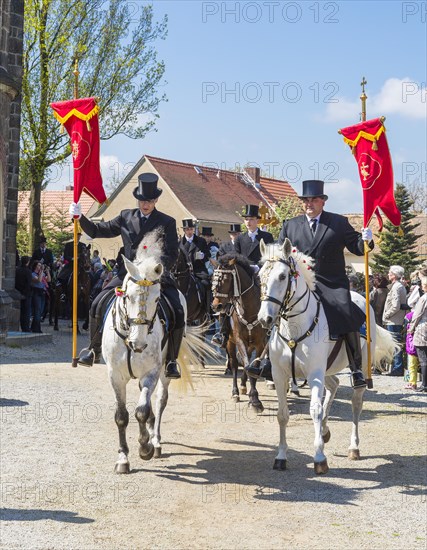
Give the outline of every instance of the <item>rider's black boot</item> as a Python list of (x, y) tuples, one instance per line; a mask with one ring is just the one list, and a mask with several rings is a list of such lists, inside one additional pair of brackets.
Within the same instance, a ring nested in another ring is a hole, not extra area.
[(262, 361), (258, 357), (245, 369), (248, 375), (256, 379), (263, 377), (268, 380), (273, 381), (272, 374), (272, 370), (271, 361), (267, 355)]
[(226, 348), (230, 333), (231, 329), (230, 317), (226, 314), (221, 314), (220, 319), (220, 329), (212, 338), (212, 343), (216, 344), (222, 348)]
[(347, 353), (349, 361), (349, 366), (352, 373), (351, 377), (352, 381), (352, 386), (356, 388), (359, 387), (366, 387), (366, 382), (362, 370), (362, 357), (360, 341), (360, 332), (351, 332), (344, 335)]
[(169, 334), (168, 347), (167, 362), (166, 366), (165, 373), (166, 378), (175, 379), (179, 379), (181, 376), (178, 366), (177, 359), (182, 339), (184, 333), (185, 327), (175, 329)]
[(99, 322), (98, 318), (90, 317), (90, 341), (89, 348), (84, 349), (81, 351), (77, 360), (77, 363), (82, 365), (91, 367), (95, 363), (100, 363), (101, 358), (102, 333), (99, 329)]

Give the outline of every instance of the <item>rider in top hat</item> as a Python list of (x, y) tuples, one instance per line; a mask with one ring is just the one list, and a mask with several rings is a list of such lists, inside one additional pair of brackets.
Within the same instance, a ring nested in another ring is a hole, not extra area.
[(214, 234), (211, 227), (202, 227), (202, 230), (201, 235), (206, 241), (210, 250), (215, 247), (219, 249), (219, 246), (217, 242), (215, 242), (214, 238)]
[(250, 204), (245, 206), (245, 211), (242, 216), (244, 219), (247, 230), (247, 232), (243, 233), (236, 239), (234, 244), (236, 252), (246, 257), (255, 268), (254, 270), (257, 274), (259, 268), (258, 264), (261, 258), (260, 244), (261, 238), (265, 244), (270, 244), (274, 242), (274, 239), (271, 233), (258, 229), (258, 221), (261, 217), (259, 214), (259, 206)]
[(236, 239), (242, 232), (241, 228), (241, 224), (230, 224), (230, 229), (228, 232), (231, 240), (220, 243), (218, 254), (217, 255), (218, 258), (223, 255), (235, 252), (234, 244)]
[[(286, 238), (303, 253), (315, 259), (316, 290), (323, 305), (328, 322), (331, 339), (337, 339), (340, 335), (344, 336), (351, 369), (353, 386), (362, 387), (366, 385), (362, 372), (362, 361), (359, 330), (365, 319), (365, 314), (350, 300), (349, 283), (345, 268), (344, 248), (358, 256), (364, 256), (364, 240), (369, 241), (369, 247), (373, 249), (372, 232), (368, 227), (359, 233), (352, 227), (346, 217), (325, 211), (324, 206), (328, 197), (324, 192), (324, 182), (317, 180), (303, 181), (303, 192), (300, 197), (305, 213), (284, 222), (279, 238), (279, 243), (283, 243)], [(261, 370), (250, 366), (249, 373), (256, 376), (261, 374)]]
[[(219, 314), (219, 326), (220, 330), (213, 335), (212, 339), (212, 343), (224, 348), (226, 347), (230, 330), (229, 314), (230, 304), (227, 304), (225, 311)], [(241, 233), (241, 224), (230, 224), (230, 229), (228, 232), (231, 240), (221, 243), (217, 254), (217, 258), (235, 252), (235, 248), (234, 244), (236, 239)], [(228, 374), (232, 370), (227, 367), (225, 373)]]
[(208, 272), (205, 263), (210, 259), (211, 255), (208, 244), (203, 237), (195, 235), (195, 226), (192, 219), (185, 219), (181, 221), (184, 234), (180, 242), (180, 246), (184, 249), (192, 264), (194, 273), (200, 278), (204, 279), (208, 276)]
[(39, 239), (39, 246), (34, 251), (31, 260), (37, 260), (41, 261), (51, 269), (53, 268), (54, 258), (53, 253), (51, 249), (47, 248), (46, 243), (47, 245), (47, 240), (45, 236), (41, 235)]
[[(151, 173), (145, 173), (138, 176), (138, 185), (132, 193), (138, 202), (138, 208), (122, 210), (118, 216), (107, 222), (95, 223), (81, 215), (81, 209), (74, 202), (70, 207), (70, 215), (79, 217), (82, 228), (91, 238), (109, 238), (121, 235), (124, 247), (124, 256), (132, 262), (135, 257), (137, 249), (146, 234), (156, 229), (161, 229), (163, 234), (163, 253), (161, 259), (164, 269), (161, 281), (162, 290), (172, 305), (176, 316), (174, 328), (169, 334), (168, 356), (166, 370), (166, 378), (179, 378), (180, 376), (176, 361), (184, 331), (184, 314), (174, 280), (170, 275), (170, 270), (177, 260), (178, 254), (178, 240), (175, 219), (157, 210), (155, 206), (162, 192), (157, 186), (158, 176)], [(117, 275), (98, 295), (92, 304), (90, 329), (91, 337), (91, 348), (88, 353), (81, 353), (78, 362), (85, 365), (92, 366), (93, 362), (99, 359), (101, 348), (101, 335), (99, 331), (102, 298), (111, 289), (121, 284), (127, 272), (123, 263)]]
[[(56, 286), (62, 286), (63, 293), (61, 297), (63, 300), (67, 292), (67, 286), (71, 275), (73, 271), (74, 247), (74, 239), (67, 241), (66, 240), (63, 252), (63, 258), (64, 262), (62, 267), (57, 276)], [(90, 245), (86, 245), (80, 241), (82, 234), (80, 226), (77, 233), (77, 251), (78, 257), (88, 252)]]

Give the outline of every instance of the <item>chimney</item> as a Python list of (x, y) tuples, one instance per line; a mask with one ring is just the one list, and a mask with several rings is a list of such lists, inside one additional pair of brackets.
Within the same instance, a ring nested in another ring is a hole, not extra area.
[(258, 167), (245, 167), (244, 171), (248, 174), (253, 181), (254, 181), (255, 185), (258, 189), (261, 188), (260, 181), (260, 168)]

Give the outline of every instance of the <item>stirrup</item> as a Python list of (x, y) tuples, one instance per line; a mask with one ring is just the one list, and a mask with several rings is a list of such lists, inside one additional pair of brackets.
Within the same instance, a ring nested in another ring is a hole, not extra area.
[(366, 381), (362, 371), (358, 370), (357, 371), (351, 372), (350, 377), (351, 384), (353, 388), (359, 388), (366, 387)]
[(177, 362), (174, 360), (173, 362), (172, 360), (167, 363), (165, 370), (165, 374), (166, 378), (175, 379), (180, 379), (181, 377), (180, 371), (179, 371)]
[(211, 340), (212, 343), (221, 347), (224, 347), (225, 342), (225, 338), (223, 334), (220, 332), (218, 332), (214, 334)]
[(84, 348), (80, 353), (78, 358), (77, 359), (77, 363), (84, 366), (92, 367), (96, 359), (94, 350), (88, 348)]

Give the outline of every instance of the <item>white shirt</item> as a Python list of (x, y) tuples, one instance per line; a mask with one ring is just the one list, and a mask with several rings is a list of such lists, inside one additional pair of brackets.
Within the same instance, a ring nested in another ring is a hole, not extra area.
[(252, 241), (253, 242), (255, 242), (256, 236), (258, 232), (258, 230), (257, 230), (254, 232), (252, 232), (248, 230), (248, 234)]

